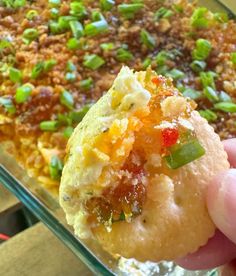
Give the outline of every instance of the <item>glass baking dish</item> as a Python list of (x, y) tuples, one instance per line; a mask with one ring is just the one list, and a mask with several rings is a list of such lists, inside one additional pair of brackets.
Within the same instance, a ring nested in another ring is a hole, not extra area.
[[(134, 260), (124, 260), (126, 259), (117, 260), (103, 250), (96, 242), (92, 241), (82, 242), (73, 234), (73, 230), (66, 223), (64, 214), (58, 203), (57, 198), (53, 196), (40, 186), (35, 179), (29, 177), (24, 170), (19, 166), (14, 158), (7, 152), (11, 145), (8, 141), (0, 145), (0, 182), (10, 191), (19, 198), (20, 201), (36, 216), (77, 256), (82, 260), (95, 275), (169, 275), (218, 275), (213, 272), (215, 271), (208, 272), (204, 271), (198, 272), (187, 271), (180, 268), (169, 262), (163, 262), (159, 264), (155, 264), (150, 262), (145, 263), (139, 263)], [(212, 0), (204, 1), (200, 0), (199, 3), (213, 11), (227, 11), (232, 18), (236, 11), (230, 10), (230, 1), (225, 1), (225, 5), (220, 1)]]

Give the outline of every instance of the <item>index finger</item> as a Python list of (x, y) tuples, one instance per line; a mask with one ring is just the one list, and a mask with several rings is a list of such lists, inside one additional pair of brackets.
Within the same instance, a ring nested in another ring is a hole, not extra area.
[(236, 168), (236, 138), (232, 138), (234, 139), (231, 139), (223, 141), (225, 151), (227, 152), (229, 162), (231, 166), (231, 167)]

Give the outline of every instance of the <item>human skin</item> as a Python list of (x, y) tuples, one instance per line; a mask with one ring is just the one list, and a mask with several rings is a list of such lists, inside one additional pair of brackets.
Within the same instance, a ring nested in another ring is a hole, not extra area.
[(187, 269), (192, 270), (210, 269), (221, 265), (225, 265), (222, 271), (222, 275), (235, 275), (236, 271), (236, 168), (236, 139), (231, 139), (223, 142), (226, 153), (227, 152), (229, 161), (231, 166), (230, 170), (223, 172), (215, 177), (211, 182), (208, 189), (207, 198), (207, 204), (209, 213), (213, 221), (218, 229), (213, 237), (208, 242), (205, 246), (201, 247), (198, 251), (183, 258), (176, 261), (179, 265)]

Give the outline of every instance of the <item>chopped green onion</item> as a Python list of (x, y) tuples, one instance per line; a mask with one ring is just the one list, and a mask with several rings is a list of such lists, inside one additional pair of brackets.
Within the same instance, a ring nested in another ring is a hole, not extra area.
[(8, 8), (15, 8), (13, 9), (24, 7), (26, 3), (26, 0), (2, 0), (0, 3), (1, 5), (2, 3), (4, 7), (5, 6)]
[(209, 55), (211, 51), (212, 47), (211, 43), (208, 40), (204, 39), (198, 39), (196, 42), (196, 48), (193, 50), (192, 55), (193, 59), (198, 60), (205, 60)]
[(221, 91), (219, 95), (219, 101), (222, 102), (232, 102), (232, 98), (226, 93), (227, 92)]
[(154, 15), (154, 19), (157, 21), (161, 19), (162, 18), (167, 18), (173, 15), (173, 11), (170, 10), (164, 7), (161, 7), (159, 10), (158, 9)]
[(63, 132), (64, 137), (68, 139), (69, 139), (72, 134), (74, 130), (74, 128), (70, 126), (69, 126), (65, 128)]
[(189, 142), (189, 143), (182, 145), (180, 145), (178, 149), (174, 150), (170, 155), (165, 157), (168, 167), (172, 169), (176, 169), (181, 167), (199, 158), (205, 154), (205, 150), (204, 149), (201, 145), (197, 139), (194, 140)]
[(176, 69), (172, 69), (172, 70), (166, 73), (165, 75), (168, 77), (173, 78), (171, 79), (176, 80), (184, 78), (185, 74), (185, 73), (180, 70)]
[(207, 65), (205, 61), (195, 60), (190, 64), (190, 66), (194, 72), (198, 73), (205, 70), (206, 66)]
[(204, 88), (209, 87), (207, 86), (214, 88), (212, 89), (216, 89), (214, 78), (216, 77), (216, 74), (214, 72), (208, 71), (210, 72), (200, 72), (200, 79)]
[(85, 6), (84, 7), (83, 3), (79, 2), (71, 2), (70, 5), (70, 14), (76, 16), (79, 20), (84, 18), (87, 14), (87, 12)]
[(66, 65), (66, 70), (70, 72), (76, 71), (77, 69), (73, 62), (72, 61), (68, 61)]
[(59, 9), (55, 8), (53, 8), (50, 10), (50, 14), (51, 18), (56, 19), (59, 17), (60, 13)]
[(104, 19), (102, 20), (101, 20), (87, 24), (86, 26), (85, 24), (85, 34), (88, 36), (94, 36), (98, 34), (102, 33), (107, 30), (108, 30), (108, 25), (106, 20)]
[(129, 61), (133, 59), (134, 58), (133, 54), (129, 51), (123, 48), (121, 48), (117, 50), (116, 57), (118, 61), (123, 62)]
[(191, 18), (191, 25), (195, 28), (207, 28), (209, 25), (209, 20), (207, 18), (208, 9), (204, 7), (200, 7), (196, 9), (195, 9)]
[(69, 23), (73, 36), (78, 39), (83, 36), (83, 32), (84, 33), (82, 24), (78, 21), (70, 21)]
[(76, 50), (80, 48), (81, 46), (81, 45), (78, 39), (74, 38), (70, 38), (67, 43), (67, 48), (70, 50)]
[(108, 51), (114, 49), (114, 45), (115, 47), (114, 43), (103, 43), (99, 46), (105, 51)]
[(175, 11), (179, 13), (182, 13), (184, 10), (183, 6), (182, 6), (178, 4), (175, 4), (172, 6)]
[(9, 98), (0, 97), (0, 105), (1, 105), (5, 108), (8, 113), (13, 114), (16, 112), (16, 109), (11, 99)]
[(77, 123), (77, 124), (82, 121), (83, 117), (84, 117), (91, 107), (91, 104), (86, 104), (88, 105), (84, 105), (81, 110), (77, 111), (74, 111), (70, 112), (70, 118), (72, 119), (73, 123)]
[(77, 20), (76, 17), (72, 16), (60, 16), (58, 20), (59, 27), (60, 29), (66, 31), (64, 30), (69, 30), (71, 28), (70, 23), (71, 21), (75, 21)]
[(165, 65), (166, 61), (169, 59), (173, 59), (173, 56), (171, 52), (168, 52), (163, 50), (159, 52), (155, 58), (157, 65), (160, 66)]
[(69, 92), (65, 90), (61, 93), (60, 98), (60, 103), (70, 109), (72, 109), (74, 104), (74, 100), (72, 94)]
[(57, 130), (59, 125), (57, 120), (56, 122), (55, 120), (53, 121), (42, 121), (39, 126), (42, 131), (53, 131), (53, 132)]
[(134, 17), (135, 13), (136, 13), (141, 10), (144, 6), (144, 4), (142, 3), (134, 3), (130, 4), (122, 4), (118, 5), (118, 12), (123, 16), (128, 19), (130, 19)]
[(143, 29), (142, 31), (141, 29), (140, 37), (141, 41), (147, 48), (152, 49), (154, 48), (156, 43), (155, 44), (155, 40), (154, 38), (150, 33)]
[(83, 65), (88, 68), (94, 70), (98, 69), (100, 67), (105, 64), (105, 60), (99, 56), (95, 54), (91, 54), (93, 55), (86, 55), (84, 58), (84, 60)]
[(61, 125), (68, 126), (66, 125), (71, 126), (72, 124), (72, 120), (68, 114), (58, 114), (57, 117), (58, 122), (61, 127)]
[(27, 101), (30, 96), (33, 89), (33, 86), (30, 84), (25, 84), (17, 88), (15, 96), (15, 99), (16, 103), (23, 103)]
[(143, 61), (142, 65), (143, 69), (148, 69), (146, 68), (150, 66), (152, 61), (151, 58), (147, 58)]
[(215, 109), (220, 110), (225, 112), (234, 113), (236, 112), (236, 104), (231, 102), (219, 102), (221, 103), (216, 103), (214, 106)]
[(184, 97), (186, 97), (190, 98), (194, 100), (196, 100), (200, 99), (202, 95), (201, 92), (195, 90), (191, 88), (186, 88), (182, 93)]
[(107, 11), (111, 10), (114, 5), (115, 5), (115, 1), (113, 0), (100, 0), (100, 5), (102, 10)]
[(29, 29), (25, 29), (23, 33), (23, 37), (25, 42), (28, 41), (29, 43), (38, 38), (39, 34), (37, 30), (38, 29), (31, 28), (27, 28)]
[(91, 89), (93, 86), (93, 82), (92, 78), (90, 78), (80, 81), (80, 83), (79, 84), (82, 89), (87, 90)]
[(165, 65), (161, 65), (163, 66), (158, 66), (156, 70), (157, 74), (161, 75), (165, 75), (164, 76), (168, 73), (169, 67)]
[(35, 19), (34, 18), (38, 16), (38, 12), (35, 10), (29, 10), (26, 15), (26, 18), (31, 21)]
[(15, 68), (10, 68), (9, 71), (9, 77), (12, 82), (16, 83), (20, 83), (22, 80), (22, 72), (19, 70)]
[(31, 78), (33, 79), (37, 79), (41, 74), (44, 70), (44, 62), (42, 61), (38, 62), (33, 68), (31, 74)]
[(48, 2), (50, 6), (57, 7), (61, 5), (61, 0), (48, 0)]
[(52, 20), (49, 24), (50, 33), (54, 34), (58, 34), (62, 32), (63, 31), (61, 27), (58, 22), (53, 21)]
[(61, 175), (62, 173), (63, 168), (63, 164), (61, 160), (56, 156), (53, 156), (50, 161), (49, 170), (50, 175), (53, 180), (60, 180)]
[(46, 60), (44, 63), (44, 72), (47, 72), (51, 70), (57, 63), (58, 62), (54, 59), (48, 59), (50, 60)]
[(11, 48), (12, 47), (12, 43), (6, 39), (0, 39), (0, 52), (5, 49), (7, 48)]
[(218, 93), (211, 87), (207, 86), (208, 87), (204, 88), (203, 93), (207, 99), (213, 102), (215, 102), (219, 101)]
[(220, 23), (224, 23), (228, 22), (229, 18), (228, 19), (228, 14), (224, 12), (216, 12), (218, 13), (214, 13), (214, 16), (215, 20), (216, 20)]
[(65, 76), (65, 79), (70, 82), (74, 82), (76, 79), (77, 78), (75, 73), (73, 72), (67, 72)]
[(236, 52), (232, 53), (231, 54), (231, 60), (234, 65), (236, 65)]
[(112, 217), (112, 223), (115, 223), (121, 221), (125, 221), (126, 219), (124, 212), (122, 211), (120, 214), (119, 218), (115, 219)]
[(217, 120), (217, 114), (211, 110), (207, 109), (205, 110), (199, 110), (200, 115), (204, 118), (209, 122), (213, 122)]

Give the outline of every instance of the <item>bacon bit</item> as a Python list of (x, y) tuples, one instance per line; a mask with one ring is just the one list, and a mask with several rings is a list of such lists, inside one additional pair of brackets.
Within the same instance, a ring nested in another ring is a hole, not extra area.
[(162, 76), (158, 76), (151, 79), (151, 80), (154, 84), (159, 85), (164, 81), (164, 78)]
[(169, 147), (175, 144), (176, 144), (177, 141), (179, 137), (179, 131), (175, 128), (166, 128), (161, 131), (162, 139), (162, 143), (164, 147)]

